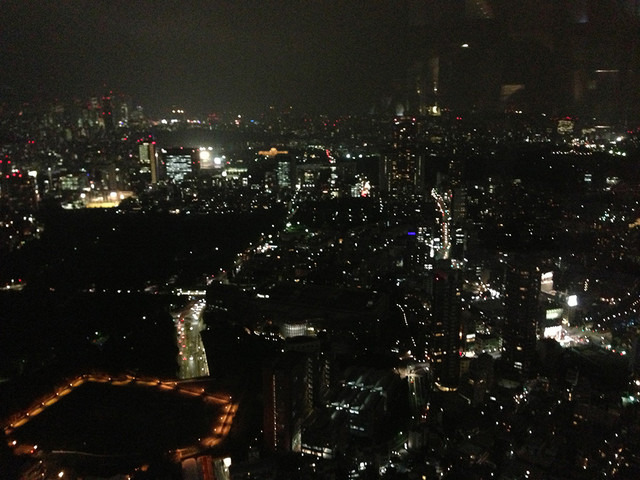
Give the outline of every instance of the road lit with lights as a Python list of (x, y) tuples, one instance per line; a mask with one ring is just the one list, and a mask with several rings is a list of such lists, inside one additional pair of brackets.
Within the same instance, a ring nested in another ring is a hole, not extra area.
[(209, 370), (204, 345), (201, 338), (200, 333), (205, 327), (202, 318), (202, 313), (206, 304), (204, 298), (196, 301), (191, 301), (185, 308), (173, 313), (174, 322), (176, 326), (177, 344), (179, 352), (178, 357), (179, 371), (178, 378), (185, 379), (209, 376)]
[[(38, 445), (24, 445), (10, 438), (11, 434), (78, 387), (88, 382), (107, 383), (115, 386), (136, 385), (163, 390), (170, 390), (182, 395), (200, 398), (206, 403), (222, 407), (222, 413), (210, 427), (210, 435), (199, 440), (199, 446), (188, 447), (197, 451), (202, 448), (207, 448), (221, 443), (229, 432), (239, 405), (234, 404), (230, 395), (219, 393), (207, 393), (204, 388), (199, 388), (177, 381), (170, 381), (147, 377), (138, 377), (130, 375), (118, 376), (110, 376), (106, 374), (88, 374), (79, 376), (59, 387), (52, 393), (40, 399), (28, 408), (11, 416), (2, 427), (10, 447), (17, 453), (35, 454), (38, 450)], [(174, 452), (180, 456), (180, 451)]]

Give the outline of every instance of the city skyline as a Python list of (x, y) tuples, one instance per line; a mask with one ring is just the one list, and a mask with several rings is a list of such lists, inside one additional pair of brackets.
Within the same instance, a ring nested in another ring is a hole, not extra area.
[(0, 25), (0, 206), (0, 477), (31, 480), (69, 478), (205, 480), (272, 480), (277, 478), (429, 480), (640, 478), (640, 88), (640, 0), (409, 0), (362, 3), (180, 2), (17, 2), (9, 1)]
[[(640, 426), (639, 331), (640, 282), (638, 132), (623, 126), (512, 112), (486, 119), (445, 114), (398, 118), (394, 115), (298, 116), (276, 110), (254, 122), (231, 114), (197, 123), (184, 118), (156, 123), (114, 98), (90, 99), (89, 105), (45, 105), (3, 112), (0, 193), (0, 340), (0, 419), (4, 437), (0, 457), (15, 479), (110, 477), (117, 472), (145, 480), (143, 465), (177, 480), (195, 478), (252, 479), (296, 461), (305, 478), (402, 480), (404, 471), (447, 480), (458, 478), (546, 478), (560, 464), (559, 479), (586, 480), (603, 471), (615, 478), (636, 478), (640, 469), (634, 437)], [(215, 421), (205, 411), (189, 418), (173, 415), (191, 396), (197, 406), (221, 398), (225, 406)], [(160, 422), (153, 409), (135, 410), (141, 396), (153, 395), (167, 436), (146, 437), (145, 422)], [(168, 440), (174, 429), (184, 431), (180, 444)], [(183, 132), (204, 140), (189, 148)], [(92, 392), (104, 392), (105, 402), (91, 402)], [(119, 437), (138, 435), (143, 440), (125, 443)], [(127, 414), (136, 417), (134, 435)], [(588, 439), (585, 449), (574, 438)]]

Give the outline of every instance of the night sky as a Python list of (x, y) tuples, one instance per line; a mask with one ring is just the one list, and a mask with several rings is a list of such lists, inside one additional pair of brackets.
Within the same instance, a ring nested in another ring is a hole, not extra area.
[[(582, 70), (586, 89), (596, 69), (619, 69), (623, 91), (635, 86), (635, 71), (640, 70), (640, 7), (635, 0), (498, 0), (470, 2), (463, 0), (297, 0), (125, 0), (3, 0), (0, 18), (0, 93), (5, 99), (23, 101), (84, 99), (111, 91), (128, 96), (149, 113), (160, 115), (175, 104), (196, 115), (223, 111), (262, 112), (268, 106), (287, 107), (311, 113), (363, 113), (378, 107), (408, 86), (408, 73), (416, 61), (427, 62), (431, 51), (447, 52), (439, 73), (447, 79), (440, 87), (450, 87), (450, 101), (493, 102), (502, 83), (526, 83), (534, 106), (550, 99), (551, 106), (570, 101), (576, 71)], [(490, 22), (475, 22), (476, 30), (469, 30), (467, 21), (478, 5), (488, 7)], [(457, 50), (468, 34), (473, 46), (463, 55)]]
[(216, 1), (208, 0), (150, 1), (45, 1), (12, 0), (3, 2), (0, 18), (0, 50), (3, 71), (0, 80), (3, 95), (21, 100), (84, 98), (91, 95), (101, 95), (107, 89), (130, 95), (136, 103), (156, 112), (177, 103), (193, 113), (226, 110), (261, 110), (267, 105), (287, 106), (314, 111), (365, 111), (387, 91), (400, 70), (405, 70), (406, 31), (409, 15), (404, 2), (386, 1), (365, 2), (337, 1)]

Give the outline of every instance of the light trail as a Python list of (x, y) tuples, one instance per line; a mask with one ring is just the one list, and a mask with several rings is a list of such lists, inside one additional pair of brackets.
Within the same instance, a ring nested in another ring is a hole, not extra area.
[(205, 348), (200, 333), (205, 328), (202, 318), (202, 313), (206, 304), (206, 299), (201, 299), (197, 301), (193, 300), (184, 308), (178, 311), (172, 313), (176, 330), (176, 340), (179, 354), (177, 359), (179, 367), (179, 371), (178, 378), (185, 379), (209, 376), (209, 371)]

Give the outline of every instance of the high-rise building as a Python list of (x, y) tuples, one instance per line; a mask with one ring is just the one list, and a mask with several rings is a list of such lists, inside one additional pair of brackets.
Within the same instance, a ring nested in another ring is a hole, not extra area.
[(422, 274), (433, 269), (435, 259), (434, 240), (432, 230), (429, 226), (420, 226), (414, 231), (409, 231), (407, 240), (407, 249), (409, 264), (416, 273)]
[(304, 336), (293, 336), (286, 339), (285, 348), (285, 352), (296, 352), (300, 353), (300, 361), (305, 364), (305, 372), (304, 402), (301, 409), (305, 417), (310, 413), (314, 407), (324, 405), (331, 384), (332, 356), (328, 354), (324, 351), (323, 344), (317, 337)]
[(38, 201), (38, 190), (36, 178), (27, 173), (11, 167), (11, 161), (6, 159), (0, 161), (0, 197), (0, 201), (8, 199), (15, 208), (35, 209)]
[(459, 381), (461, 341), (461, 271), (449, 267), (442, 267), (435, 270), (433, 285), (432, 318), (430, 342), (428, 350), (434, 370), (436, 382), (440, 389), (452, 390), (456, 389)]
[(277, 162), (277, 177), (278, 187), (283, 188), (291, 188), (293, 183), (293, 179), (295, 176), (295, 161), (290, 157), (282, 155), (276, 156)]
[(104, 126), (106, 132), (110, 134), (113, 133), (115, 127), (112, 109), (113, 108), (111, 96), (112, 95), (108, 94), (102, 97), (102, 111), (101, 113)]
[(119, 114), (118, 125), (121, 126), (128, 126), (129, 122), (129, 106), (127, 102), (123, 101), (122, 101), (119, 106), (120, 116)]
[(154, 141), (143, 141), (139, 143), (139, 153), (140, 169), (141, 173), (150, 173), (151, 177), (151, 183), (155, 185), (158, 181), (158, 161)]
[(308, 398), (306, 394), (307, 382), (307, 367), (306, 356), (297, 352), (289, 351), (263, 368), (263, 439), (265, 448), (274, 452), (300, 451), (301, 445), (301, 430), (302, 422), (308, 413)]
[(521, 261), (515, 261), (507, 265), (505, 280), (505, 321), (503, 335), (503, 347), (504, 359), (507, 367), (515, 370), (526, 376), (530, 373), (535, 354), (537, 330), (540, 311), (538, 299), (540, 290), (541, 274), (540, 270), (537, 266)]
[(419, 127), (414, 117), (399, 117), (394, 120), (392, 139), (392, 144), (390, 150), (381, 156), (380, 183), (381, 189), (393, 195), (420, 193), (424, 188), (424, 167), (425, 153), (420, 148), (418, 140)]
[(195, 157), (195, 149), (183, 148), (176, 148), (167, 150), (162, 149), (162, 157), (165, 169), (165, 173), (167, 178), (175, 183), (179, 183), (186, 179), (187, 176), (193, 173), (196, 165)]

